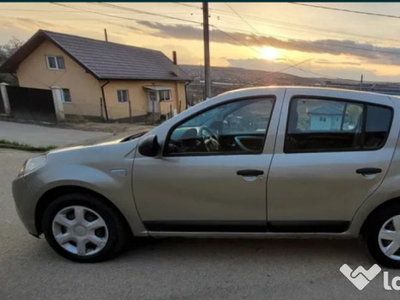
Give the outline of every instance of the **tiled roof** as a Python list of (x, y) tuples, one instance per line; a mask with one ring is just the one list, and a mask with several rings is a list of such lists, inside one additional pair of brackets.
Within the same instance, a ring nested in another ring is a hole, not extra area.
[[(29, 45), (37, 47), (38, 43), (34, 41), (36, 37), (42, 41), (45, 38), (49, 39), (74, 59), (79, 64), (99, 79), (116, 79), (139, 80), (162, 80), (185, 81), (191, 80), (189, 76), (181, 69), (177, 66), (160, 51), (136, 47), (82, 37), (42, 30), (39, 30), (22, 48)], [(21, 63), (21, 59), (8, 59), (15, 64), (5, 62), (0, 70), (16, 68), (15, 63)], [(12, 56), (29, 52), (27, 48), (25, 51), (18, 51)]]
[(342, 115), (343, 113), (343, 109), (341, 109), (333, 105), (325, 104), (327, 105), (320, 106), (313, 109), (309, 111), (309, 114), (328, 115)]

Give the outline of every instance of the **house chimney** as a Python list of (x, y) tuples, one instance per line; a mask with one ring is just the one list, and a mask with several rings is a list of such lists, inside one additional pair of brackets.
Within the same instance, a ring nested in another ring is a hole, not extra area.
[(109, 42), (108, 41), (108, 39), (107, 30), (108, 29), (104, 28), (105, 41)]
[(177, 64), (177, 55), (176, 51), (173, 51), (173, 59), (174, 69), (173, 73), (177, 76), (179, 76), (180, 75), (179, 68)]

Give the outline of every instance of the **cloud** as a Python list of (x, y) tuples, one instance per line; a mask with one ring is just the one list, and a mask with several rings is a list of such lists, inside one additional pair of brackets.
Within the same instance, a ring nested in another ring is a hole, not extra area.
[(52, 23), (28, 18), (17, 18), (13, 21), (13, 25), (17, 28), (23, 29), (25, 30), (29, 30), (36, 27), (37, 28), (51, 28), (56, 27), (56, 25)]
[(0, 23), (2, 27), (10, 29), (15, 29), (24, 31), (32, 33), (33, 32), (39, 29), (46, 29), (53, 30), (53, 31), (62, 29), (64, 31), (67, 29), (72, 29), (72, 27), (67, 25), (61, 25), (54, 23), (28, 18), (2, 18), (4, 19), (0, 19)]
[[(350, 40), (321, 39), (317, 40), (283, 39), (270, 36), (264, 36), (239, 32), (225, 32), (221, 30), (213, 28), (211, 36), (213, 42), (226, 43), (236, 45), (240, 45), (255, 46), (259, 47), (272, 45), (277, 48), (297, 51), (309, 53), (315, 53), (337, 55), (344, 55), (355, 56), (371, 63), (392, 64), (400, 65), (400, 48), (394, 47), (386, 47), (378, 46), (368, 43), (363, 43)], [(163, 24), (156, 22), (142, 21), (138, 21), (139, 24), (153, 31), (152, 34), (159, 37), (184, 39), (193, 40), (201, 40), (203, 37), (201, 28), (185, 25), (173, 25)]]
[(331, 61), (327, 59), (318, 59), (313, 61), (316, 62), (314, 63), (329, 65), (344, 65), (359, 66), (362, 64), (358, 62), (356, 62), (341, 61), (337, 62)]

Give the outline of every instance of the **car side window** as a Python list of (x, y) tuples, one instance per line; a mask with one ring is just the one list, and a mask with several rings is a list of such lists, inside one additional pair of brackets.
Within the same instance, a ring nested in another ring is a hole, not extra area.
[(168, 140), (165, 155), (193, 155), (216, 154), (247, 154), (262, 153), (265, 138), (273, 108), (274, 98), (256, 98), (254, 99), (247, 99), (230, 102), (206, 110), (187, 120), (174, 129)]
[(386, 107), (377, 106), (373, 105), (367, 105), (366, 122), (365, 128), (364, 149), (376, 149), (381, 148), (384, 144), (388, 135), (391, 126), (392, 116), (392, 110)]
[(288, 124), (284, 149), (285, 153), (324, 152), (342, 151), (371, 150), (376, 150), (383, 146), (389, 132), (392, 116), (392, 112), (390, 108), (377, 105), (341, 100), (310, 99), (302, 98), (295, 98), (291, 100), (289, 109)]

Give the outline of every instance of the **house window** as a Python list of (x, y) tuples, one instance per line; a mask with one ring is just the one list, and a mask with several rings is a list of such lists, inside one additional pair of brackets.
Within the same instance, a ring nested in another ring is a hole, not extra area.
[(160, 95), (160, 101), (169, 101), (171, 100), (170, 91), (171, 90), (161, 90), (159, 91)]
[(71, 98), (70, 91), (69, 89), (62, 89), (62, 101), (65, 102), (71, 102)]
[(119, 90), (117, 91), (118, 97), (118, 102), (123, 103), (128, 102), (129, 100), (128, 94), (128, 90)]
[(63, 70), (65, 69), (65, 65), (64, 58), (61, 56), (47, 56), (47, 65), (49, 69)]

